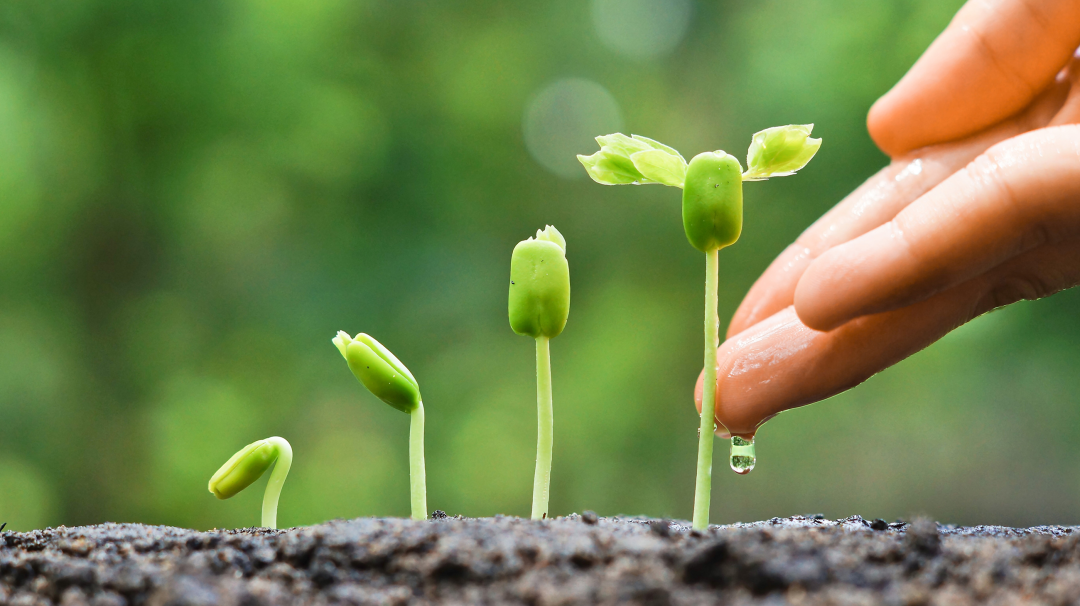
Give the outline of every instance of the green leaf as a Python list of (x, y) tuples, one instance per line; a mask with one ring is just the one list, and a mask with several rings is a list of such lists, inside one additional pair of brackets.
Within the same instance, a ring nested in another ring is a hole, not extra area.
[(343, 357), (347, 359), (347, 347), (352, 341), (352, 337), (347, 333), (343, 331), (338, 331), (337, 335), (332, 340), (332, 341), (338, 349)]
[(631, 155), (631, 159), (635, 167), (645, 178), (665, 185), (682, 188), (685, 180), (687, 165), (681, 157), (659, 149), (652, 149), (645, 151), (637, 152)]
[(606, 185), (659, 183), (676, 187), (682, 187), (682, 180), (685, 175), (686, 161), (675, 149), (651, 139), (637, 135), (627, 136), (621, 132), (595, 137), (602, 150), (590, 156), (578, 155), (577, 157), (593, 180)]
[(748, 167), (742, 178), (747, 181), (763, 180), (775, 176), (789, 176), (802, 168), (814, 157), (821, 145), (821, 139), (813, 139), (809, 137), (814, 124), (806, 125), (790, 125), (769, 128), (754, 134), (747, 156)]
[(654, 148), (653, 146), (634, 137), (629, 137), (620, 133), (615, 133), (609, 135), (599, 136), (595, 138), (602, 150), (606, 151), (613, 154), (628, 157), (634, 153)]
[(654, 149), (665, 151), (682, 159), (685, 165), (685, 160), (677, 150), (654, 140), (636, 134), (631, 136), (633, 139), (647, 144)]
[(605, 151), (599, 151), (590, 156), (578, 155), (577, 157), (593, 180), (603, 185), (633, 184), (642, 182), (644, 176), (635, 168), (633, 163), (628, 157), (615, 155)]
[(564, 236), (553, 225), (548, 225), (542, 230), (538, 229), (535, 238), (537, 240), (549, 241), (557, 245), (565, 252), (566, 248), (566, 242)]

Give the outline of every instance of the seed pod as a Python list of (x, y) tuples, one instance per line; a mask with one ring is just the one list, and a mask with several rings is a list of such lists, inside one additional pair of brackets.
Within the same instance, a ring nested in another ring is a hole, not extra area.
[(354, 339), (342, 330), (333, 340), (345, 359), (356, 378), (373, 394), (391, 406), (406, 413), (410, 413), (418, 407), (421, 399), (418, 384), (410, 371), (387, 349), (375, 339), (364, 333), (359, 333)]
[(227, 499), (237, 494), (252, 484), (272, 465), (278, 454), (272, 444), (265, 440), (258, 440), (242, 449), (230, 458), (212, 477), (209, 482), (209, 490), (219, 499)]
[(565, 255), (565, 238), (550, 224), (542, 231), (538, 230), (536, 237), (520, 242), (512, 252), (508, 310), (511, 327), (519, 335), (554, 337), (562, 332), (568, 317), (570, 301), (570, 284), (568, 264)]
[(700, 251), (707, 252), (729, 246), (738, 240), (742, 227), (742, 168), (736, 158), (722, 151), (700, 153), (690, 161), (683, 190), (683, 202), (682, 206), (684, 229), (690, 243)]

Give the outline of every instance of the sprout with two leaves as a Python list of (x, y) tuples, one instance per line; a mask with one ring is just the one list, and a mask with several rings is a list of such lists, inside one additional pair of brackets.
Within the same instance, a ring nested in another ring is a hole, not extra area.
[(293, 455), (289, 442), (282, 437), (272, 437), (250, 444), (234, 455), (213, 475), (209, 482), (208, 489), (219, 499), (227, 499), (237, 494), (252, 484), (272, 465), (275, 465), (264, 493), (261, 526), (273, 529), (277, 528), (277, 510), (280, 493), (291, 466)]
[(517, 334), (534, 337), (536, 345), (538, 436), (531, 519), (545, 519), (548, 513), (553, 435), (553, 419), (549, 340), (561, 333), (568, 319), (570, 296), (569, 268), (565, 255), (566, 245), (565, 239), (557, 229), (549, 225), (543, 230), (538, 230), (536, 236), (518, 243), (512, 252), (508, 310), (510, 325)]
[(410, 461), (411, 515), (413, 519), (421, 520), (427, 518), (426, 475), (424, 453), (424, 409), (417, 381), (401, 361), (378, 341), (364, 333), (360, 333), (354, 338), (340, 330), (332, 340), (346, 361), (350, 369), (359, 381), (374, 395), (396, 409), (411, 416), (409, 452)]
[[(822, 140), (810, 138), (813, 124), (773, 127), (754, 134), (747, 156), (748, 168), (744, 172), (737, 158), (722, 151), (700, 153), (688, 163), (674, 148), (638, 135), (628, 137), (620, 133), (597, 137), (601, 150), (590, 156), (577, 156), (592, 179), (605, 185), (658, 183), (683, 189), (682, 210), (684, 229), (688, 239), (693, 246), (706, 254), (706, 276), (704, 377), (693, 522), (693, 527), (700, 530), (708, 527), (711, 487), (713, 436), (715, 428), (715, 398), (719, 320), (717, 310), (718, 273), (718, 250), (736, 242), (742, 230), (742, 183), (793, 174), (806, 165), (819, 149)], [(752, 437), (733, 436), (732, 468), (741, 473), (747, 472), (753, 466)]]

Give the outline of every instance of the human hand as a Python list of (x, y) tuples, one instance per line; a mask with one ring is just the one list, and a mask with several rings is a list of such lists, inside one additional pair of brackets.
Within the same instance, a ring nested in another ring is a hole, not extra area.
[[(750, 436), (767, 419), (784, 410), (817, 401), (848, 389), (926, 346), (976, 316), (1018, 300), (1039, 298), (1080, 283), (1080, 126), (1080, 62), (1072, 57), (1080, 42), (1080, 0), (970, 1), (903, 79), (871, 108), (868, 124), (872, 137), (894, 160), (814, 224), (772, 263), (737, 310), (719, 352), (716, 409), (718, 422), (737, 435)], [(700, 411), (701, 377), (694, 398)]]

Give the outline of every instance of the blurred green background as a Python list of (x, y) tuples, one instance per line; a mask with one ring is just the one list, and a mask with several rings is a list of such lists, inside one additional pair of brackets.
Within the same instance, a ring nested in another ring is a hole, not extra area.
[[(703, 261), (682, 234), (678, 192), (660, 187), (605, 188), (588, 181), (572, 155), (595, 151), (591, 136), (616, 130), (652, 136), (691, 155), (720, 147), (743, 157), (752, 132), (777, 124), (815, 122), (823, 151), (798, 177), (747, 187), (745, 236), (722, 255), (721, 317), (728, 318), (757, 275), (808, 224), (887, 162), (864, 131), (865, 112), (909, 67), (960, 6), (960, 0), (867, 0), (457, 2), (332, 0), (11, 0), (0, 5), (0, 519), (16, 529), (122, 520), (205, 528), (256, 525), (262, 485), (222, 503), (205, 489), (211, 473), (242, 445), (276, 433), (292, 441), (297, 458), (282, 497), (279, 522), (288, 527), (340, 517), (408, 515), (407, 418), (364, 392), (329, 341), (337, 329), (369, 332), (391, 348), (419, 378), (426, 401), (429, 507), (467, 515), (528, 514), (535, 443), (534, 345), (510, 331), (505, 311), (510, 250), (547, 222), (566, 234), (574, 291), (570, 324), (552, 347), (556, 416), (552, 511), (691, 517), (697, 422), (690, 399), (699, 367)], [(919, 355), (830, 401), (781, 415), (758, 433), (759, 467), (746, 478), (727, 472), (719, 443), (712, 515), (716, 523), (815, 512), (889, 518), (924, 513), (952, 523), (1080, 523), (1079, 293), (1072, 291), (982, 317)]]

